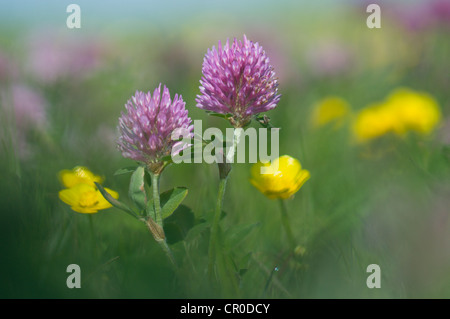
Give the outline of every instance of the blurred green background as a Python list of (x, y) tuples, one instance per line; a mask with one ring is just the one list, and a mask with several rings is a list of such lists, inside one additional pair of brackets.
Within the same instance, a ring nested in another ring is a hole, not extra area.
[[(104, 185), (119, 192), (121, 200), (127, 202), (129, 175), (113, 176), (116, 169), (134, 164), (116, 149), (118, 117), (136, 90), (151, 91), (160, 83), (167, 84), (172, 95), (181, 94), (192, 119), (203, 119), (203, 127), (230, 127), (223, 119), (210, 117), (195, 106), (204, 54), (220, 40), (247, 37), (263, 46), (279, 78), (280, 104), (268, 113), (273, 125), (280, 128), (280, 153), (296, 157), (312, 176), (287, 205), (292, 228), (302, 254), (290, 252), (280, 221), (279, 202), (267, 199), (249, 183), (251, 164), (234, 164), (225, 196), (222, 230), (233, 235), (233, 229), (259, 223), (230, 246), (227, 251), (240, 271), (240, 296), (244, 298), (450, 298), (450, 115), (449, 111), (450, 1), (377, 1), (381, 8), (381, 30), (366, 27), (366, 1), (205, 1), (75, 1), (81, 8), (81, 29), (66, 28), (66, 8), (71, 1), (22, 1), (1, 3), (0, 30), (0, 298), (211, 298), (224, 296), (207, 281), (209, 229), (202, 229), (171, 246), (181, 267), (178, 278), (170, 268), (165, 256), (144, 225), (113, 207), (92, 215), (92, 225), (87, 215), (74, 212), (57, 197), (63, 187), (58, 179), (58, 171), (82, 165), (105, 178)], [(370, 104), (384, 100), (389, 93), (400, 86), (430, 94), (438, 103), (442, 116), (436, 128), (426, 136), (412, 132), (403, 138), (391, 133), (363, 145), (353, 142), (351, 116)], [(190, 190), (183, 204), (191, 209), (197, 220), (208, 219), (214, 209), (219, 181), (216, 164), (182, 164), (169, 166), (162, 175), (161, 190), (183, 185)], [(352, 111), (343, 125), (314, 127), (312, 118), (318, 101), (335, 95), (347, 101)], [(74, 263), (82, 267), (82, 289), (68, 289), (66, 267)], [(366, 285), (368, 264), (381, 266), (381, 289), (369, 289)]]

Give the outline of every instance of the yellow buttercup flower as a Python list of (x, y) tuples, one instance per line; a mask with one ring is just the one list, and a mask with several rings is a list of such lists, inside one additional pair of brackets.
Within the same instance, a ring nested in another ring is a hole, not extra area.
[(441, 115), (439, 107), (437, 103), (431, 95), (425, 93), (417, 92), (408, 89), (402, 88), (396, 90), (389, 95), (387, 102), (400, 123), (395, 129), (396, 133), (403, 134), (411, 130), (423, 134), (429, 134), (437, 125), (441, 119)]
[(399, 124), (398, 120), (395, 113), (389, 108), (384, 104), (375, 104), (369, 106), (362, 110), (356, 115), (353, 127), (356, 136), (360, 142), (362, 142), (373, 139), (394, 131), (394, 128), (398, 126)]
[[(251, 169), (251, 177), (250, 182), (260, 191), (266, 196), (271, 199), (287, 199), (297, 192), (301, 187), (310, 177), (310, 172), (302, 168), (300, 162), (296, 159), (287, 155), (284, 155), (273, 161), (268, 163), (262, 163), (260, 162), (253, 165)], [(261, 167), (266, 167), (268, 174), (261, 174)]]
[[(65, 203), (71, 206), (72, 210), (81, 213), (95, 213), (100, 210), (112, 207), (112, 205), (107, 201), (96, 187), (89, 184), (80, 183), (70, 188), (64, 189), (59, 192), (59, 198)], [(105, 189), (112, 197), (116, 199), (119, 197), (118, 193), (110, 189), (106, 188)]]
[[(103, 182), (103, 178), (91, 172), (88, 168), (81, 166), (77, 166), (71, 170), (64, 169), (59, 172), (59, 177), (62, 183), (67, 188), (59, 191), (59, 198), (65, 203), (71, 206), (72, 210), (81, 213), (95, 213), (100, 210), (108, 208), (112, 206), (103, 196), (97, 188), (94, 182), (101, 183)], [(110, 189), (106, 188), (105, 189), (112, 197), (116, 199), (119, 197), (118, 193)]]
[(88, 169), (82, 166), (77, 166), (71, 170), (66, 169), (59, 172), (59, 177), (62, 183), (65, 187), (69, 188), (81, 183), (87, 184), (93, 186), (95, 186), (94, 182), (101, 183), (103, 182), (103, 178), (94, 174)]
[(334, 122), (338, 125), (341, 125), (345, 117), (349, 114), (350, 110), (349, 104), (343, 99), (339, 97), (335, 96), (330, 96), (318, 102), (315, 108), (313, 115), (312, 121), (315, 126), (322, 126)]
[(392, 92), (384, 102), (367, 107), (359, 112), (355, 118), (353, 125), (354, 132), (358, 140), (362, 142), (376, 138), (389, 133), (393, 133), (402, 136), (411, 131), (426, 135), (431, 133), (441, 120), (441, 114), (437, 102), (429, 95), (425, 93), (417, 92), (408, 89), (402, 88)]

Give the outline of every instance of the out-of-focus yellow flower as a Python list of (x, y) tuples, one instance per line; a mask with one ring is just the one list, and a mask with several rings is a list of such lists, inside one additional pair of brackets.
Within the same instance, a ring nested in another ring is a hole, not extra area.
[[(71, 206), (72, 210), (81, 213), (95, 213), (100, 210), (112, 207), (112, 205), (107, 201), (96, 187), (89, 184), (80, 183), (70, 188), (64, 189), (59, 192), (59, 198), (65, 203)], [(110, 189), (106, 188), (105, 189), (112, 197), (116, 199), (119, 197), (118, 193)]]
[[(251, 177), (250, 182), (260, 191), (266, 196), (271, 199), (287, 199), (297, 192), (306, 181), (310, 178), (310, 174), (308, 170), (302, 169), (300, 162), (298, 160), (287, 155), (284, 155), (273, 161), (268, 163), (262, 163), (260, 162), (253, 165), (251, 169)], [(267, 167), (269, 174), (261, 174), (261, 167)]]
[(65, 169), (59, 172), (59, 177), (62, 183), (65, 187), (69, 188), (81, 183), (87, 184), (93, 186), (95, 186), (94, 182), (101, 183), (103, 182), (103, 178), (99, 176), (93, 174), (90, 170), (85, 167), (81, 166), (77, 166), (70, 170)]
[(379, 137), (393, 131), (398, 124), (398, 120), (395, 113), (389, 108), (384, 104), (376, 104), (367, 107), (359, 112), (356, 116), (353, 127), (355, 133), (359, 141), (363, 142), (369, 140)]
[(400, 124), (395, 127), (396, 133), (403, 134), (410, 130), (423, 134), (429, 134), (437, 125), (441, 119), (441, 114), (438, 104), (431, 95), (425, 93), (417, 92), (404, 88), (398, 89), (389, 95), (387, 102), (389, 107), (395, 114)]
[(339, 97), (334, 96), (330, 96), (318, 102), (315, 108), (312, 119), (314, 126), (322, 126), (334, 121), (336, 125), (341, 125), (345, 117), (349, 114), (350, 110), (349, 104), (343, 99)]
[(357, 139), (361, 142), (367, 141), (389, 133), (394, 133), (401, 136), (411, 131), (426, 135), (432, 132), (441, 119), (441, 114), (437, 102), (429, 95), (425, 93), (417, 92), (408, 89), (402, 88), (396, 90), (389, 95), (385, 102), (378, 104), (369, 106), (359, 112), (356, 116), (353, 125), (353, 129)]

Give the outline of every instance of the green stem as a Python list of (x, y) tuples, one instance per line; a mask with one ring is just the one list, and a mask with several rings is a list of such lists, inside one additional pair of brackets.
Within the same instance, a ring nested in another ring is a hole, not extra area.
[(218, 198), (216, 204), (214, 217), (212, 226), (211, 231), (211, 235), (209, 249), (209, 258), (208, 271), (210, 279), (214, 279), (214, 267), (216, 260), (216, 249), (218, 233), (219, 222), (222, 211), (223, 199), (227, 183), (228, 175), (224, 176), (226, 177), (220, 179)]
[(286, 233), (287, 237), (292, 249), (294, 249), (296, 245), (294, 237), (291, 229), (285, 201), (281, 198), (279, 201), (281, 209), (281, 220)]
[(167, 256), (171, 262), (175, 269), (177, 268), (175, 260), (170, 248), (167, 243), (165, 237), (163, 229), (163, 221), (161, 211), (160, 201), (159, 188), (159, 174), (155, 174), (151, 173), (152, 183), (152, 190), (156, 219), (156, 223), (160, 228), (160, 232), (162, 232), (162, 238), (160, 234), (155, 234), (152, 227), (150, 227), (155, 239), (158, 243)]
[(226, 160), (229, 164), (230, 163), (234, 162), (234, 156), (236, 152), (237, 148), (238, 143), (239, 145), (240, 140), (243, 130), (242, 128), (235, 128), (233, 132), (233, 135), (232, 148), (228, 154), (227, 153)]
[(157, 174), (153, 174), (152, 172), (151, 176), (152, 180), (152, 192), (154, 204), (155, 213), (156, 217), (156, 222), (159, 226), (163, 227), (163, 222), (162, 218), (160, 202), (159, 189), (159, 175)]
[(223, 163), (218, 163), (220, 181), (218, 194), (210, 236), (209, 251), (208, 273), (211, 283), (216, 282), (215, 267), (217, 265), (217, 280), (221, 286), (222, 284), (227, 296), (238, 295), (239, 292), (238, 285), (230, 267), (230, 260), (225, 254), (221, 245), (219, 236), (220, 230), (219, 224), (222, 212), (223, 201), (227, 182), (234, 156), (241, 133), (242, 129), (235, 129), (233, 133), (233, 142), (231, 151), (229, 152), (227, 157), (226, 150), (222, 155)]
[(163, 250), (166, 254), (174, 268), (175, 269), (177, 269), (177, 267), (175, 259), (170, 248), (167, 243), (165, 239), (162, 241), (158, 241), (159, 244)]

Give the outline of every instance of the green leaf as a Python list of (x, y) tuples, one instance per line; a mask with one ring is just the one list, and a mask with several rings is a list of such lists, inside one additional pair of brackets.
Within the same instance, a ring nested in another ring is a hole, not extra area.
[(239, 266), (240, 269), (248, 269), (249, 267), (250, 261), (252, 256), (252, 252), (248, 252), (240, 261)]
[(256, 223), (241, 225), (233, 226), (235, 227), (230, 227), (225, 234), (225, 244), (226, 248), (231, 249), (235, 248), (235, 247), (241, 243), (241, 241), (245, 239), (250, 233), (253, 229), (261, 224), (260, 222), (256, 222)]
[(171, 216), (164, 221), (164, 231), (166, 235), (166, 239), (168, 244), (174, 244), (184, 239), (194, 225), (195, 223), (195, 219), (194, 214), (190, 208), (184, 205), (180, 205)]
[(206, 112), (208, 115), (222, 118), (227, 119), (231, 118), (233, 114), (230, 113), (224, 114), (211, 111), (206, 111)]
[(162, 218), (164, 219), (168, 217), (174, 212), (184, 199), (187, 195), (188, 191), (188, 189), (183, 187), (177, 187), (165, 192), (160, 195), (161, 210)]
[(252, 252), (249, 252), (240, 260), (239, 265), (239, 273), (241, 277), (246, 273), (249, 268), (250, 264), (250, 261), (252, 256)]
[(109, 203), (115, 207), (124, 211), (132, 216), (136, 218), (139, 218), (135, 212), (133, 210), (123, 203), (114, 198), (99, 184), (95, 182), (95, 184), (103, 196)]
[(196, 225), (191, 228), (185, 238), (186, 242), (189, 242), (193, 240), (198, 236), (200, 235), (210, 227), (210, 224), (207, 222), (203, 222), (201, 223)]
[(140, 211), (145, 210), (147, 205), (147, 196), (145, 191), (144, 180), (145, 169), (143, 166), (139, 166), (134, 172), (131, 177), (129, 191), (129, 196), (132, 201), (136, 204)]
[(115, 175), (121, 175), (133, 172), (135, 171), (137, 167), (135, 166), (128, 166), (130, 167), (126, 167), (118, 169), (114, 174)]

